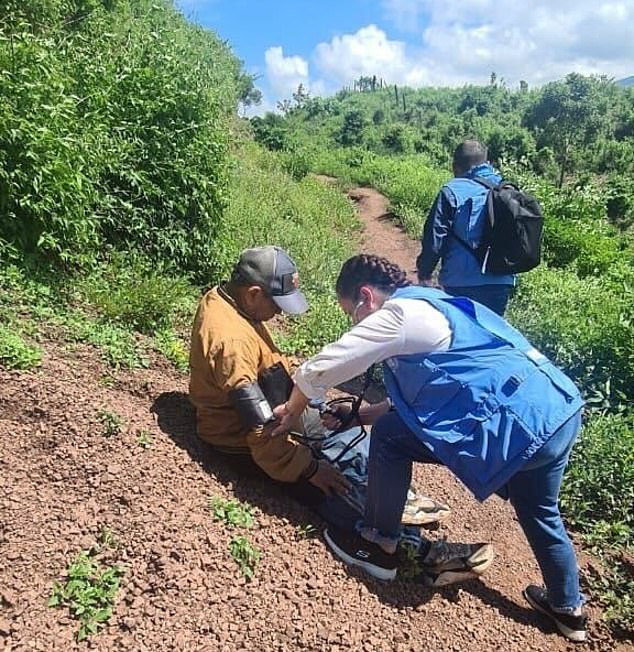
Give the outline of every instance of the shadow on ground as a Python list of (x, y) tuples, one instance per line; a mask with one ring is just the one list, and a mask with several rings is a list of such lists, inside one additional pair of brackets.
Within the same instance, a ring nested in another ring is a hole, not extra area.
[[(285, 494), (263, 474), (246, 477), (232, 467), (225, 457), (219, 457), (215, 451), (196, 436), (195, 410), (185, 393), (173, 391), (161, 394), (153, 403), (151, 410), (156, 415), (160, 429), (173, 440), (175, 444), (186, 451), (192, 459), (219, 482), (231, 490), (238, 499), (252, 504), (266, 513), (286, 520), (299, 526), (304, 526), (311, 522), (321, 528), (325, 524), (317, 515)], [(384, 603), (398, 607), (416, 608), (432, 599), (437, 592), (449, 601), (460, 602), (460, 590), (469, 592), (504, 616), (526, 626), (538, 627), (545, 632), (553, 631), (533, 610), (521, 606), (498, 591), (479, 581), (466, 582), (458, 586), (431, 589), (411, 581), (399, 581), (384, 583), (374, 579), (357, 569), (349, 567), (347, 573), (362, 583)]]

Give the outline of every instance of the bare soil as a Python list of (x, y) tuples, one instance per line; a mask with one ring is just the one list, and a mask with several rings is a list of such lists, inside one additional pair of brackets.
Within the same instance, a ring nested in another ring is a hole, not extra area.
[[(560, 651), (572, 649), (543, 619), (525, 606), (520, 591), (528, 582), (540, 582), (540, 573), (509, 507), (497, 497), (479, 505), (454, 477), (442, 469), (418, 467), (414, 475), (419, 489), (450, 504), (453, 512), (449, 521), (430, 536), (447, 536), (453, 540), (494, 541), (498, 560), (483, 580), (435, 592), (404, 580), (385, 585), (343, 565), (328, 553), (312, 514), (260, 481), (242, 479), (220, 462), (195, 437), (193, 411), (186, 398), (187, 379), (156, 358), (149, 370), (117, 373), (113, 387), (102, 383), (107, 372), (95, 351), (86, 345), (69, 349), (57, 341), (46, 341), (43, 365), (36, 373), (0, 371), (0, 649), (9, 652), (93, 649), (107, 651), (343, 651)], [(71, 557), (94, 544), (104, 526), (113, 532), (119, 546), (110, 554), (127, 569), (112, 619), (106, 628), (87, 643), (74, 642), (76, 623), (65, 610), (46, 606), (53, 582), (61, 577)], [(412, 272), (418, 247), (387, 219), (387, 201), (373, 190), (357, 189), (350, 192), (364, 221), (363, 249), (385, 255)], [(257, 524), (251, 531), (232, 531), (212, 520), (208, 505), (211, 496), (236, 497), (257, 507)], [(227, 547), (234, 534), (245, 534), (263, 553), (252, 582), (244, 580)], [(592, 640), (584, 649), (607, 651), (632, 649), (611, 639), (600, 624), (598, 608), (591, 604)], [(107, 438), (97, 415), (102, 408), (120, 414), (124, 421), (123, 433)], [(151, 432), (152, 446), (145, 450), (136, 442), (139, 431)], [(299, 528), (313, 521), (318, 529), (316, 535), (302, 536)], [(581, 554), (582, 566), (592, 562)]]

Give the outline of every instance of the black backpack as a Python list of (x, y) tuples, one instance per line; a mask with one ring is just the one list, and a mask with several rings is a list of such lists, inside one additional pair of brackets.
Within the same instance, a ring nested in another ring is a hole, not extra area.
[(454, 237), (474, 255), (481, 266), (483, 273), (500, 274), (511, 274), (529, 271), (539, 265), (541, 257), (541, 246), (544, 220), (541, 208), (537, 200), (531, 195), (522, 191), (515, 185), (505, 181), (497, 184), (475, 176), (472, 180), (489, 189), (487, 200), (487, 218), (480, 245), (475, 249), (453, 233)]

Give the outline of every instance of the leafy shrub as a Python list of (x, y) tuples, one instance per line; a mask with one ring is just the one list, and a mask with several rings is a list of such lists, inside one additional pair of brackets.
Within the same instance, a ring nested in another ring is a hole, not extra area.
[(171, 362), (177, 370), (183, 373), (188, 373), (189, 369), (189, 352), (188, 347), (176, 333), (172, 330), (166, 329), (158, 332), (154, 339), (155, 348)]
[(63, 3), (50, 3), (50, 18), (41, 22), (36, 11), (12, 9), (10, 13), (0, 12), (0, 93), (5, 100), (0, 107), (0, 239), (57, 264), (88, 265), (107, 243), (123, 248), (138, 248), (156, 260), (168, 260), (181, 268), (210, 274), (222, 261), (222, 247), (214, 247), (227, 198), (229, 121), (236, 105), (236, 79), (240, 76), (239, 62), (214, 34), (187, 21), (170, 3), (145, 0), (92, 1), (70, 0)]
[(124, 422), (121, 416), (116, 413), (105, 409), (103, 409), (98, 412), (97, 416), (103, 427), (102, 435), (106, 437), (110, 437), (121, 434), (123, 428)]
[(121, 579), (124, 573), (123, 569), (118, 566), (101, 567), (95, 559), (87, 552), (82, 552), (70, 563), (66, 572), (66, 582), (56, 582), (48, 603), (49, 607), (67, 606), (74, 618), (79, 620), (80, 624), (77, 634), (77, 640), (81, 641), (92, 635), (96, 634), (111, 618), (113, 611), (113, 604), (119, 589)]
[(36, 346), (31, 345), (25, 342), (20, 335), (5, 327), (0, 325), (0, 364), (6, 368), (11, 369), (28, 370), (40, 365), (42, 358), (41, 350)]
[(596, 415), (589, 418), (574, 448), (562, 488), (561, 502), (567, 521), (585, 533), (590, 540), (606, 542), (614, 546), (634, 546), (634, 416), (608, 415)]
[(149, 261), (134, 257), (115, 255), (109, 264), (99, 267), (97, 271), (78, 282), (78, 290), (83, 299), (93, 305), (103, 317), (114, 323), (119, 323), (144, 333), (153, 333), (160, 329), (173, 325), (178, 319), (189, 318), (194, 308), (193, 298), (197, 292), (183, 279), (159, 271)]
[(616, 279), (589, 277), (581, 279), (571, 270), (553, 269), (543, 266), (522, 276), (518, 291), (509, 307), (508, 318), (540, 349), (565, 369), (583, 388), (588, 399), (602, 406), (615, 406), (619, 403), (634, 398), (634, 312), (633, 287)]
[(125, 368), (129, 369), (144, 368), (148, 366), (149, 362), (138, 342), (129, 330), (110, 324), (90, 319), (79, 313), (72, 313), (63, 317), (62, 322), (66, 330), (66, 337), (72, 341), (78, 341), (87, 342), (97, 347), (102, 357), (106, 363), (115, 369)]
[(214, 519), (222, 522), (231, 527), (236, 527), (251, 528), (255, 522), (254, 511), (252, 506), (234, 499), (226, 499), (218, 497), (213, 497), (210, 501), (210, 506)]
[(244, 536), (234, 536), (229, 543), (229, 549), (232, 556), (238, 565), (245, 578), (250, 581), (254, 576), (256, 567), (259, 562), (261, 554), (259, 550)]

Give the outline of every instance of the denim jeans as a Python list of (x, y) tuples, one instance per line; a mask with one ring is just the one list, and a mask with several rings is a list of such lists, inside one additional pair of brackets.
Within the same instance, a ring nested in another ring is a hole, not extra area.
[(492, 284), (488, 285), (457, 287), (444, 287), (445, 292), (453, 296), (464, 296), (486, 306), (501, 316), (504, 316), (505, 309), (515, 286), (503, 284)]
[[(581, 425), (581, 417), (579, 412), (559, 428), (547, 442), (508, 483), (506, 489), (521, 526), (541, 569), (551, 607), (565, 611), (577, 608), (583, 601), (579, 588), (579, 580), (575, 552), (564, 528), (558, 506), (558, 500), (562, 477), (573, 445)], [(394, 411), (378, 419), (373, 428), (370, 445), (369, 480), (363, 530), (363, 535), (377, 542), (395, 542), (399, 536), (400, 518), (410, 484), (413, 462), (440, 463), (429, 450), (404, 423)]]
[[(227, 453), (217, 452), (216, 457), (221, 456), (241, 477), (252, 477), (262, 479), (278, 487), (284, 493), (313, 510), (328, 523), (346, 531), (353, 532), (359, 522), (363, 519), (366, 497), (368, 469), (369, 443), (370, 438), (366, 436), (349, 449), (334, 465), (342, 472), (351, 485), (350, 490), (346, 496), (336, 495), (329, 497), (307, 480), (301, 479), (295, 482), (283, 482), (274, 480), (265, 474), (256, 464), (248, 451), (237, 453)], [(327, 433), (316, 410), (308, 408), (302, 416), (302, 432), (311, 438), (310, 445), (316, 457), (334, 461), (348, 443), (354, 440), (359, 433), (358, 426), (320, 442)]]

